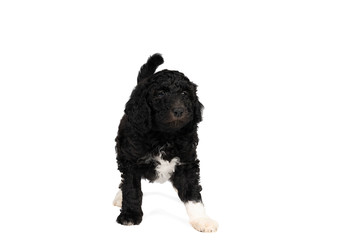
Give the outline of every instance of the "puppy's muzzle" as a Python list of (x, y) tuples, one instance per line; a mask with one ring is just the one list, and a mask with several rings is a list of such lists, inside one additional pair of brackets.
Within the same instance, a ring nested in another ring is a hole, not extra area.
[(172, 109), (172, 113), (175, 119), (176, 118), (180, 118), (182, 117), (185, 110), (185, 109), (181, 107), (177, 107), (177, 108)]

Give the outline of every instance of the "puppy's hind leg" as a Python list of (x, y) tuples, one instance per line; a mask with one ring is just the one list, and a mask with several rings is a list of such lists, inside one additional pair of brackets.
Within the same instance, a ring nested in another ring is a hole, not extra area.
[(122, 193), (122, 189), (120, 188), (115, 197), (113, 201), (113, 205), (118, 207), (121, 208), (122, 206), (122, 198), (123, 200)]
[(121, 182), (119, 186), (119, 189), (113, 201), (113, 205), (118, 207), (121, 208), (122, 206), (123, 195), (122, 192), (122, 185), (123, 179), (121, 179)]

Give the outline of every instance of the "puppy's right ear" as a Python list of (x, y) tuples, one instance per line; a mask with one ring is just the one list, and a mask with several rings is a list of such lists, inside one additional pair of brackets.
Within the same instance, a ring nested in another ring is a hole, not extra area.
[(165, 62), (163, 58), (162, 58), (161, 54), (157, 53), (148, 58), (147, 62), (142, 66), (138, 74), (137, 82), (139, 83), (142, 80), (154, 74), (158, 66)]
[(126, 104), (125, 110), (125, 114), (126, 114), (130, 123), (134, 129), (141, 133), (146, 133), (150, 130), (152, 125), (151, 122), (151, 110), (146, 100), (147, 96), (147, 88), (146, 84), (138, 84), (133, 91), (129, 100)]

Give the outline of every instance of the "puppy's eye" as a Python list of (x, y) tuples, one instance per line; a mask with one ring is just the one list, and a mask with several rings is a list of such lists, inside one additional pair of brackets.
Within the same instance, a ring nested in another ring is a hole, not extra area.
[(187, 91), (184, 91), (180, 94), (184, 96), (188, 95), (188, 92)]
[(164, 96), (165, 96), (165, 92), (164, 91), (161, 91), (157, 92), (156, 96), (160, 98)]

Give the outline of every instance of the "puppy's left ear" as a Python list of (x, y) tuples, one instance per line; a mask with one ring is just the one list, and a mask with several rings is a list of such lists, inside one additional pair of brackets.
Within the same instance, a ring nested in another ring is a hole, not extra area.
[(146, 133), (150, 130), (152, 126), (151, 119), (151, 110), (146, 100), (147, 96), (147, 89), (145, 85), (146, 84), (138, 84), (135, 89), (134, 89), (128, 102), (126, 103), (125, 112), (132, 127), (140, 133)]
[(204, 108), (204, 107), (200, 101), (199, 100), (197, 94), (197, 85), (191, 82), (190, 83), (190, 88), (192, 92), (194, 97), (193, 102), (194, 111), (193, 114), (194, 114), (193, 121), (196, 123), (198, 123), (202, 121), (202, 112)]
[(204, 108), (204, 107), (198, 99), (198, 97), (196, 97), (194, 109), (194, 120), (197, 124), (198, 123), (202, 121), (202, 112)]

